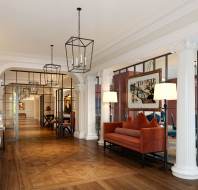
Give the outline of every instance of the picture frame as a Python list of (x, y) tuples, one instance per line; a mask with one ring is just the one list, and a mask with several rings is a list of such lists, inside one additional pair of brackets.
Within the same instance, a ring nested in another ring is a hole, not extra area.
[(64, 113), (69, 114), (71, 114), (72, 110), (72, 106), (71, 97), (72, 96), (68, 95), (64, 97)]
[(25, 106), (24, 102), (19, 102), (19, 110), (25, 110)]
[(128, 78), (128, 88), (127, 92), (128, 108), (129, 111), (160, 111), (161, 105), (161, 101), (155, 100), (153, 99), (154, 95), (154, 85), (161, 82), (161, 77), (162, 73), (161, 69), (157, 69), (157, 70), (152, 71), (139, 74), (133, 76)]

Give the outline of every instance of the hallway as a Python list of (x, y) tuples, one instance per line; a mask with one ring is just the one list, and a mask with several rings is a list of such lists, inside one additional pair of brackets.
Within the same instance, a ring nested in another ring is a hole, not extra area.
[(133, 189), (138, 190), (145, 189), (152, 190), (156, 189), (171, 190), (183, 189), (196, 190), (198, 187), (197, 181), (186, 181), (172, 177), (171, 172), (167, 171), (162, 171), (160, 164), (157, 166), (146, 165), (144, 169), (136, 159), (129, 156), (121, 155), (117, 152), (107, 150), (104, 155), (102, 147), (98, 147), (96, 141), (89, 141), (79, 140), (71, 138), (57, 139), (55, 135), (54, 131), (45, 128), (41, 129), (36, 121), (32, 119), (20, 119), (20, 140), (17, 142), (8, 142), (6, 146), (6, 150), (4, 154), (0, 152), (0, 190), (27, 190), (31, 189), (46, 190), (50, 189), (53, 190), (63, 189), (88, 190), (108, 189), (112, 190), (116, 189), (121, 190)]
[(41, 128), (39, 122), (36, 120), (32, 118), (19, 118), (19, 139), (23, 140), (26, 139), (30, 139), (34, 138), (37, 139), (42, 138), (40, 139), (47, 138), (54, 138), (55, 136), (55, 132), (46, 128)]

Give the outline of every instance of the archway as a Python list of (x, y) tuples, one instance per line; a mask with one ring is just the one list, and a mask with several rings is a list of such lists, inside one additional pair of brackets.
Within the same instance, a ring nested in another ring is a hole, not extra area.
[[(0, 78), (2, 82), (1, 91), (0, 109), (3, 116), (5, 123), (7, 118), (11, 121), (11, 123), (16, 129), (18, 126), (18, 116), (22, 113), (18, 109), (18, 105), (20, 101), (19, 92), (21, 92), (21, 87), (24, 87), (25, 81), (30, 82), (30, 78), (33, 76), (34, 80), (40, 80), (40, 83), (38, 82), (41, 85), (43, 77), (41, 76), (43, 75), (42, 70), (37, 68), (36, 66), (32, 68), (31, 66), (22, 67), (22, 63), (19, 67), (9, 67), (9, 65), (1, 68), (1, 73)], [(77, 75), (73, 74), (66, 74), (66, 71), (61, 73), (62, 78), (61, 82), (62, 86), (54, 88), (51, 92), (54, 94), (53, 98), (49, 98), (51, 106), (45, 104), (43, 110), (50, 112), (54, 112), (50, 115), (54, 115), (57, 119), (58, 110), (54, 111), (56, 107), (57, 99), (56, 97), (57, 93), (56, 91), (60, 88), (63, 92), (62, 96), (62, 102), (64, 100), (65, 92), (69, 92), (71, 96), (79, 96), (75, 89), (79, 82), (80, 84), (81, 77)], [(75, 98), (75, 101), (71, 101), (73, 109), (72, 111), (75, 111), (76, 124), (78, 124), (79, 113), (78, 108), (78, 98)], [(39, 105), (41, 100), (38, 101), (39, 98), (42, 94), (47, 100), (47, 94), (43, 91), (43, 93), (37, 94), (38, 97), (36, 98), (38, 103)], [(9, 106), (5, 103), (10, 103), (11, 110), (8, 114), (7, 107)], [(25, 113), (29, 118), (33, 116), (31, 114), (39, 116), (37, 114), (29, 113)], [(17, 137), (18, 135), (18, 130), (14, 130), (13, 134)], [(47, 110), (47, 107), (54, 107), (54, 109)], [(12, 95), (8, 95), (10, 90), (12, 91)], [(35, 108), (29, 108), (33, 110), (32, 112), (35, 112)], [(70, 81), (70, 87), (68, 87), (68, 81)], [(44, 119), (43, 121), (39, 123), (45, 123)], [(41, 121), (41, 116), (38, 120)], [(63, 113), (64, 111), (64, 105), (63, 107)], [(35, 97), (36, 95), (31, 95)], [(42, 108), (37, 105), (37, 107)], [(7, 123), (4, 124), (7, 126)], [(9, 114), (9, 118), (7, 117)]]

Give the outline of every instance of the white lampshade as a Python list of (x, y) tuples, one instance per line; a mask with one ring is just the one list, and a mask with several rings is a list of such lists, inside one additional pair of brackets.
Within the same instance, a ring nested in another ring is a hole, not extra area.
[(176, 100), (177, 98), (176, 84), (174, 83), (158, 83), (160, 84), (156, 84), (154, 88), (154, 100)]
[(118, 101), (117, 98), (117, 92), (113, 91), (107, 91), (103, 93), (103, 102), (110, 103), (116, 103)]

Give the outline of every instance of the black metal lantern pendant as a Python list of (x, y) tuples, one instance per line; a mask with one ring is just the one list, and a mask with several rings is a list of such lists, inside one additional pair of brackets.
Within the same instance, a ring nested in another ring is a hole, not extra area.
[(30, 97), (30, 88), (27, 86), (23, 88), (22, 93), (22, 99), (24, 99)]
[(34, 78), (34, 72), (33, 75), (33, 79), (31, 82), (30, 77), (30, 73), (28, 73), (29, 83), (30, 94), (33, 94), (34, 95), (38, 93), (38, 90), (39, 82), (35, 81)]
[(59, 83), (60, 73), (61, 69), (61, 65), (54, 64), (53, 61), (53, 45), (51, 45), (51, 63), (49, 64), (45, 64), (43, 68), (44, 72), (45, 85), (52, 86), (50, 87), (54, 86), (57, 86)]
[(73, 37), (75, 36), (70, 37), (68, 41), (65, 44), (66, 59), (68, 70), (68, 72), (81, 73), (85, 73), (91, 70), (92, 59), (93, 53), (94, 40), (90, 39), (82, 38), (80, 36), (80, 14), (81, 8), (77, 8), (78, 14), (78, 37)]

